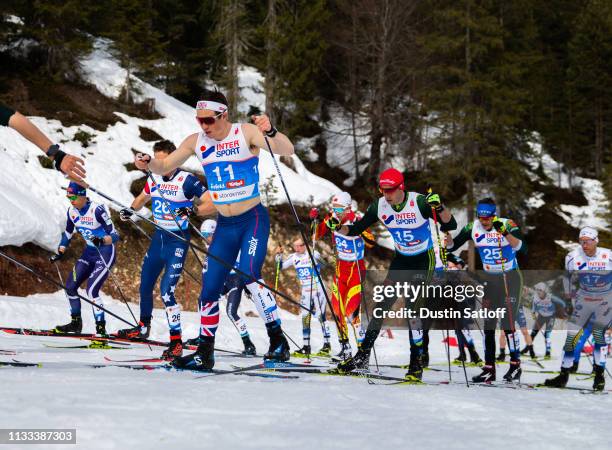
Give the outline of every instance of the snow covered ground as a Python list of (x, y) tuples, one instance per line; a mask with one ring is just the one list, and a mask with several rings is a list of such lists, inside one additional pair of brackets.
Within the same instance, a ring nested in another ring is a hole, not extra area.
[[(77, 428), (77, 446), (56, 446), (52, 448), (114, 449), (139, 448), (249, 448), (336, 449), (395, 448), (511, 448), (518, 449), (569, 448), (610, 449), (612, 441), (605, 425), (612, 403), (611, 395), (583, 395), (576, 391), (540, 390), (470, 387), (464, 385), (408, 386), (370, 385), (363, 379), (302, 374), (296, 379), (277, 379), (230, 375), (200, 378), (189, 372), (139, 371), (116, 367), (92, 368), (85, 364), (105, 364), (104, 356), (119, 359), (160, 354), (159, 348), (137, 345), (127, 350), (100, 350), (51, 348), (44, 345), (70, 345), (73, 339), (10, 335), (0, 332), (0, 349), (16, 351), (15, 355), (0, 355), (1, 362), (12, 360), (42, 362), (41, 368), (0, 367), (1, 428)], [(68, 319), (66, 301), (62, 292), (51, 295), (37, 295), (24, 298), (0, 297), (0, 325), (47, 328)], [(396, 330), (394, 339), (380, 338), (375, 349), (380, 364), (407, 363), (407, 334)], [(241, 349), (241, 339), (223, 314), (216, 347), (233, 350)], [(441, 332), (432, 332), (431, 345), (432, 368), (446, 369), (446, 357)], [(259, 353), (266, 350), (265, 331), (258, 318), (245, 317)], [(217, 354), (217, 369), (229, 368), (231, 364), (247, 366), (259, 361)], [(284, 313), (285, 330), (299, 343), (301, 323), (297, 316)], [(165, 339), (166, 328), (163, 310), (154, 310), (153, 338)], [(553, 361), (544, 361), (545, 367), (558, 369), (563, 332), (553, 336)], [(187, 311), (183, 316), (185, 336), (195, 336), (198, 317)], [(106, 297), (105, 306), (123, 317), (130, 317), (124, 304)], [(425, 371), (424, 380), (448, 380), (448, 372)], [(524, 382), (540, 382), (549, 375), (528, 372), (523, 377)], [(461, 367), (452, 366), (453, 381), (464, 382)], [(84, 311), (85, 329), (91, 331), (93, 326), (91, 315)], [(588, 387), (591, 381), (578, 381), (574, 375), (569, 385)], [(107, 318), (110, 331), (122, 326), (116, 319)], [(403, 376), (403, 370), (383, 368), (385, 374)], [(313, 329), (315, 349), (321, 344), (319, 329)], [(534, 363), (525, 361), (524, 370), (541, 370)], [(543, 353), (542, 336), (536, 339), (536, 352)], [(582, 360), (581, 370), (589, 369), (587, 361)], [(467, 367), (469, 377), (479, 369)], [(506, 366), (497, 365), (502, 374)]]

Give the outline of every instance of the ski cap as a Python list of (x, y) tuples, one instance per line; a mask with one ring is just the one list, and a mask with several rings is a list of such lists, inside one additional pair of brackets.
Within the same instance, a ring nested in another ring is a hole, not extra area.
[(352, 198), (351, 200), (351, 195), (347, 192), (343, 191), (333, 196), (332, 201), (331, 200), (332, 205), (340, 205), (346, 208), (351, 206)]
[(75, 182), (70, 182), (67, 189), (67, 195), (86, 196), (86, 188)]
[(592, 239), (597, 242), (598, 242), (598, 232), (595, 228), (588, 226), (586, 226), (581, 229), (579, 233), (579, 239), (584, 238)]
[(548, 290), (548, 286), (543, 282), (539, 282), (533, 287), (537, 290), (547, 292)]
[(200, 233), (204, 236), (208, 236), (212, 235), (215, 231), (217, 224), (216, 220), (210, 219), (206, 219), (202, 224), (200, 228)]
[(393, 168), (389, 168), (384, 171), (380, 174), (379, 181), (379, 187), (382, 189), (386, 189), (399, 188), (404, 190), (404, 178), (402, 173), (398, 170)]
[(476, 213), (477, 217), (481, 217), (486, 218), (495, 216), (496, 212), (496, 206), (495, 204), (487, 203), (478, 203), (476, 209)]

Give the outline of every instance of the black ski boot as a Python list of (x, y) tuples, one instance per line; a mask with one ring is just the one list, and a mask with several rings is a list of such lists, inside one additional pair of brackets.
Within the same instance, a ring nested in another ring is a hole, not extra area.
[(60, 334), (70, 333), (75, 334), (80, 334), (82, 331), (82, 319), (80, 314), (78, 315), (71, 315), (71, 321), (67, 324), (63, 325), (59, 325), (55, 327), (54, 332)]
[(404, 377), (407, 381), (420, 382), (422, 378), (423, 372), (423, 368), (422, 361), (424, 354), (418, 355), (418, 352), (411, 352), (410, 361), (408, 371)]
[(468, 345), (468, 349), (470, 356), (471, 363), (475, 365), (479, 365), (483, 362), (475, 348), (474, 344), (473, 344), (469, 346)]
[(340, 352), (332, 358), (332, 360), (339, 361), (344, 361), (352, 357), (352, 350), (349, 342), (347, 341), (343, 341), (345, 342), (340, 342), (341, 348)]
[(244, 336), (246, 337), (242, 337), (242, 340), (244, 345), (244, 349), (241, 353), (246, 356), (255, 356), (256, 354), (256, 348), (252, 342), (249, 336)]
[(497, 358), (496, 359), (497, 362), (504, 362), (506, 356), (505, 349), (500, 349), (500, 352)]
[(184, 346), (198, 346), (200, 342), (200, 337), (199, 335), (195, 337), (187, 340), (187, 341), (184, 342)]
[(517, 380), (520, 382), (520, 378), (522, 373), (522, 370), (520, 366), (520, 360), (511, 360), (509, 369), (503, 377), (504, 381), (511, 382)]
[(183, 353), (183, 345), (181, 335), (170, 335), (170, 343), (168, 349), (164, 350), (162, 354), (161, 359), (168, 361), (172, 361), (175, 358), (181, 357)]
[(533, 345), (530, 345), (529, 348), (529, 355), (531, 359), (536, 359), (537, 357), (533, 348)]
[(311, 346), (309, 345), (305, 345), (300, 349), (299, 349), (291, 354), (292, 357), (303, 358), (308, 358), (311, 354)]
[(546, 352), (544, 358), (546, 360), (550, 360), (551, 358), (551, 354), (550, 350), (546, 350)]
[(117, 332), (117, 336), (121, 338), (128, 339), (146, 339), (149, 337), (150, 329), (150, 321), (147, 322), (143, 321), (139, 321), (138, 325), (134, 327), (122, 329)]
[(331, 352), (331, 346), (329, 342), (325, 342), (321, 349), (314, 355), (317, 356), (322, 357), (326, 357), (330, 356)]
[(459, 356), (454, 359), (455, 362), (459, 363), (463, 363), (467, 361), (467, 357), (464, 349), (462, 348), (460, 351)]
[(566, 386), (569, 379), (569, 374), (571, 373), (571, 369), (562, 367), (559, 375), (553, 378), (545, 380), (544, 385), (548, 387), (564, 388)]
[(488, 383), (492, 382), (496, 380), (496, 370), (494, 365), (490, 366), (491, 365), (486, 365), (482, 367), (482, 372), (478, 375), (471, 378), (474, 383)]
[(577, 373), (578, 371), (579, 365), (579, 361), (573, 363), (571, 368), (569, 368), (569, 373)]
[(428, 351), (425, 351), (421, 354), (420, 359), (421, 373), (423, 368), (427, 368), (429, 365), (429, 355)]
[(100, 321), (96, 322), (95, 326), (96, 328), (96, 335), (101, 336), (107, 336), (106, 330), (105, 327), (106, 323), (103, 319), (103, 321)]
[(533, 347), (529, 345), (526, 345), (520, 352), (521, 355), (525, 355), (526, 354), (530, 351), (530, 347)]
[(179, 369), (185, 369), (206, 372), (211, 372), (215, 364), (214, 355), (214, 341), (212, 342), (200, 342), (197, 350), (193, 353), (188, 355), (175, 358), (171, 363), (172, 366)]
[(360, 348), (354, 356), (350, 356), (346, 359), (338, 364), (336, 370), (339, 373), (349, 373), (357, 369), (368, 369), (369, 365), (370, 354), (370, 350), (365, 350), (364, 348)]
[(598, 365), (594, 365), (594, 371), (595, 375), (593, 383), (593, 390), (598, 391), (603, 391), (605, 387), (605, 378), (604, 373), (605, 367)]
[(270, 340), (270, 344), (268, 352), (264, 356), (264, 361), (269, 360), (279, 362), (289, 361), (290, 355), (289, 345), (279, 325), (273, 328), (271, 326), (267, 329)]

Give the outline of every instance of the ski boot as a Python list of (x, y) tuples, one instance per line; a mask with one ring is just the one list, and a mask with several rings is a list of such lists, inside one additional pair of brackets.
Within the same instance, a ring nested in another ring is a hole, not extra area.
[(605, 386), (605, 378), (604, 374), (605, 366), (595, 365), (594, 367), (594, 371), (595, 375), (593, 383), (593, 390), (596, 391), (603, 391)]
[(105, 327), (106, 323), (103, 319), (102, 321), (97, 321), (95, 325), (96, 329), (96, 335), (101, 336), (107, 336), (106, 330)]
[(184, 346), (198, 346), (200, 342), (200, 337), (199, 335), (195, 337), (187, 340), (187, 341), (184, 342)]
[(482, 360), (478, 354), (473, 344), (467, 347), (470, 355), (471, 364), (476, 365), (480, 365), (482, 362)]
[(408, 371), (404, 377), (407, 381), (416, 382), (420, 382), (422, 378), (423, 372), (422, 359), (425, 354), (420, 355), (413, 353), (411, 353), (410, 361)]
[(520, 383), (520, 378), (522, 373), (522, 369), (520, 367), (520, 360), (511, 360), (510, 362), (510, 366), (505, 375), (504, 373), (503, 379), (508, 382), (513, 382), (511, 381), (518, 380)]
[(467, 361), (467, 357), (464, 349), (461, 349), (459, 355), (459, 356), (454, 359), (454, 362), (459, 363), (463, 363)]
[(504, 362), (506, 356), (505, 349), (500, 349), (500, 352), (497, 358), (496, 359), (497, 362)]
[(138, 325), (134, 327), (119, 330), (117, 333), (118, 337), (126, 339), (147, 339), (149, 335), (150, 331), (150, 322), (146, 323), (142, 321), (139, 321)]
[(249, 336), (248, 335), (243, 337), (242, 336), (242, 340), (244, 345), (244, 349), (241, 353), (246, 356), (256, 356), (256, 349)]
[(537, 354), (536, 356), (535, 352), (533, 348), (533, 345), (530, 345), (529, 348), (529, 355), (531, 359), (537, 359)]
[(484, 365), (482, 368), (482, 372), (478, 375), (471, 378), (474, 383), (490, 383), (496, 380), (496, 370), (494, 365)]
[(346, 359), (337, 364), (336, 372), (342, 374), (346, 374), (352, 372), (357, 369), (368, 369), (370, 356), (370, 351), (362, 348), (354, 356), (350, 356)]
[(321, 349), (315, 354), (315, 356), (324, 357), (329, 357), (331, 353), (331, 346), (329, 342), (325, 342)]
[(547, 350), (544, 357), (545, 360), (550, 360), (551, 358), (551, 354), (550, 350)]
[(270, 339), (270, 344), (268, 352), (264, 356), (264, 361), (268, 360), (280, 362), (288, 361), (290, 357), (289, 345), (279, 325), (273, 328), (269, 326), (268, 331), (268, 335)]
[(577, 373), (578, 371), (579, 365), (579, 361), (573, 363), (571, 368), (569, 368), (569, 373)]
[(520, 352), (521, 355), (523, 355), (527, 354), (532, 346), (528, 345), (526, 345)]
[(291, 354), (292, 357), (303, 358), (308, 358), (311, 354), (311, 346), (309, 345), (304, 345), (302, 348), (296, 351)]
[(428, 351), (424, 351), (420, 356), (420, 359), (421, 373), (423, 368), (427, 368), (429, 365), (429, 355)]
[(176, 357), (171, 363), (172, 366), (178, 369), (183, 369), (207, 372), (211, 372), (215, 364), (214, 355), (214, 341), (210, 342), (200, 342), (197, 349), (194, 353), (184, 356)]
[(564, 388), (566, 386), (569, 379), (569, 375), (571, 372), (571, 368), (566, 368), (562, 367), (559, 375), (553, 378), (545, 380), (544, 385), (548, 387)]
[(338, 361), (338, 362), (347, 360), (347, 359), (352, 357), (352, 351), (349, 341), (344, 341), (346, 342), (341, 342), (341, 349), (339, 353), (332, 358), (333, 360)]
[(170, 335), (170, 343), (168, 349), (164, 350), (162, 354), (161, 359), (168, 361), (172, 361), (174, 358), (181, 357), (183, 352), (183, 344), (181, 339), (181, 335)]
[(75, 334), (80, 334), (82, 330), (82, 319), (80, 314), (76, 315), (74, 313), (71, 317), (71, 321), (67, 324), (63, 325), (59, 325), (55, 327), (54, 332), (60, 334), (70, 333)]

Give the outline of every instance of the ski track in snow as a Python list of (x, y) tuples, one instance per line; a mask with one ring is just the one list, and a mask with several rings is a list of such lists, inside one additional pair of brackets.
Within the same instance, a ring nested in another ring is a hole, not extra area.
[[(2, 408), (0, 418), (3, 428), (77, 428), (77, 446), (56, 446), (52, 448), (116, 449), (131, 448), (293, 448), (297, 449), (328, 448), (340, 449), (391, 448), (456, 448), (460, 449), (501, 448), (610, 448), (612, 442), (601, 420), (609, 415), (611, 396), (582, 395), (576, 391), (537, 391), (462, 386), (373, 386), (361, 379), (300, 374), (300, 379), (283, 380), (231, 375), (215, 376), (209, 379), (196, 379), (194, 374), (159, 371), (136, 371), (114, 367), (90, 369), (80, 364), (104, 363), (104, 355), (118, 359), (161, 354), (160, 347), (120, 350), (81, 350), (46, 348), (43, 343), (69, 344), (77, 341), (69, 339), (0, 334), (0, 348), (17, 350), (16, 356), (0, 355), (1, 362), (11, 360), (43, 362), (43, 368), (0, 367)], [(69, 319), (67, 303), (62, 293), (25, 297), (0, 297), (0, 325), (48, 328)], [(407, 333), (394, 331), (395, 339), (381, 338), (377, 341), (377, 358), (382, 363), (408, 363)], [(240, 338), (226, 316), (222, 313), (216, 347), (234, 350), (242, 349)], [(446, 355), (440, 330), (431, 334), (431, 366), (445, 369)], [(267, 340), (264, 327), (259, 318), (245, 317), (258, 352), (265, 352)], [(163, 310), (155, 309), (151, 338), (166, 340), (167, 327)], [(260, 360), (236, 358), (217, 352), (217, 369), (229, 369), (231, 364), (247, 366)], [(300, 342), (301, 320), (283, 311), (284, 328), (296, 341)], [(195, 335), (199, 319), (196, 313), (182, 312), (183, 327), (186, 338)], [(564, 332), (556, 332), (553, 341), (553, 360), (544, 362), (547, 368), (557, 370)], [(123, 317), (129, 317), (126, 307), (118, 301), (105, 297), (105, 306)], [(448, 380), (448, 372), (425, 371), (424, 380)], [(552, 375), (524, 373), (523, 382), (540, 382)], [(84, 332), (93, 330), (92, 314), (83, 306)], [(110, 332), (123, 326), (118, 320), (107, 316), (107, 327)], [(313, 349), (322, 345), (320, 330), (313, 326)], [(464, 382), (461, 367), (453, 366), (452, 380)], [(385, 368), (383, 373), (401, 377), (405, 370)], [(574, 376), (569, 385), (589, 387), (591, 381), (576, 381)], [(543, 353), (543, 337), (537, 336), (536, 353)], [(241, 315), (254, 307), (245, 301), (241, 307)], [(481, 338), (475, 331), (476, 345), (482, 356)], [(479, 372), (477, 368), (467, 367), (469, 377)], [(508, 366), (498, 365), (499, 379)], [(534, 364), (526, 361), (523, 368), (538, 369)], [(337, 352), (337, 340), (332, 336), (332, 345)], [(587, 370), (588, 363), (583, 360), (580, 369)], [(452, 357), (456, 356), (456, 348), (451, 348)]]

